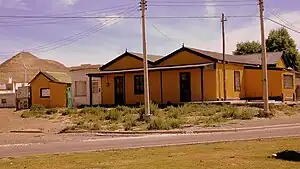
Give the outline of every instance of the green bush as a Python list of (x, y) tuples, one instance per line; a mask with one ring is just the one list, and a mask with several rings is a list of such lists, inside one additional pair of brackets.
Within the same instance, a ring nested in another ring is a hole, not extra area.
[(167, 123), (170, 128), (174, 129), (181, 128), (181, 121), (179, 119), (171, 118), (169, 119), (167, 119)]
[(168, 107), (164, 110), (167, 111), (167, 114), (169, 118), (176, 118), (176, 119), (180, 117), (184, 112), (182, 107), (178, 107), (178, 108), (171, 106)]
[(106, 110), (104, 108), (98, 107), (88, 107), (81, 109), (79, 112), (80, 115), (83, 116), (89, 115), (96, 116), (100, 119), (104, 119), (105, 117)]
[(147, 128), (149, 129), (147, 130), (169, 130), (170, 128), (169, 124), (164, 120), (160, 118), (154, 118), (156, 119), (151, 119), (151, 120)]
[(48, 115), (52, 115), (58, 113), (58, 110), (55, 108), (50, 108), (52, 109), (48, 109), (44, 112)]
[(76, 109), (70, 108), (66, 108), (68, 109), (64, 109), (59, 112), (64, 116), (70, 115), (73, 114), (74, 114), (78, 111)]
[(30, 109), (30, 111), (45, 111), (45, 107), (41, 105), (35, 104), (33, 104)]
[(21, 114), (21, 118), (28, 118), (33, 117), (37, 118), (46, 117), (45, 112), (39, 111), (25, 111)]
[(122, 114), (122, 112), (116, 109), (110, 109), (112, 110), (108, 110), (107, 113), (107, 114), (105, 118), (106, 120), (117, 121), (121, 118)]
[(124, 130), (126, 131), (134, 129), (132, 128), (137, 125), (135, 117), (131, 114), (127, 114), (124, 118), (123, 123), (124, 121), (124, 123), (123, 127), (124, 125)]

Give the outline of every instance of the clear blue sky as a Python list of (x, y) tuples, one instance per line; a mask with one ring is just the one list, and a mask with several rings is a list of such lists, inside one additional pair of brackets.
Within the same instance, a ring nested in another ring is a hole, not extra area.
[[(56, 60), (70, 66), (86, 63), (101, 64), (105, 63), (124, 52), (126, 48), (130, 51), (138, 52), (142, 52), (141, 41), (141, 30), (140, 19), (99, 19), (90, 19), (70, 20), (68, 19), (36, 21), (38, 19), (33, 19), (29, 22), (25, 22), (24, 19), (6, 19), (0, 18), (0, 62), (4, 61), (7, 57), (24, 50), (29, 51), (34, 47), (40, 46), (54, 42), (81, 32), (96, 25), (106, 25), (104, 29), (82, 39), (69, 44), (63, 47), (45, 52), (40, 52), (33, 50), (33, 54), (43, 58)], [(180, 47), (183, 42), (187, 46), (221, 52), (221, 30), (220, 19), (153, 19), (149, 18), (147, 21), (147, 33), (148, 53), (154, 54), (165, 55)], [(139, 0), (26, 0), (0, 0), (0, 15), (57, 15), (71, 13), (78, 16), (86, 15), (93, 16), (129, 16), (128, 11), (132, 11), (138, 8)], [(217, 4), (235, 4), (233, 3), (210, 0), (210, 2), (192, 6), (151, 6), (157, 5), (168, 0), (148, 0), (148, 5), (147, 16), (221, 16), (222, 11), (226, 15), (258, 15), (258, 6), (214, 6)], [(236, 43), (240, 41), (260, 39), (259, 22), (258, 18), (228, 18), (226, 25), (226, 40), (227, 44), (226, 49), (227, 53), (231, 53), (235, 48)], [(269, 10), (274, 11), (286, 20), (290, 22), (300, 30), (300, 0), (265, 0), (266, 16), (270, 17), (280, 22)], [(271, 29), (281, 27), (271, 22), (266, 22), (266, 33)], [(110, 8), (123, 5), (128, 5), (128, 6), (108, 11), (100, 10), (90, 11), (96, 9)], [(299, 49), (300, 41), (300, 34), (290, 32), (298, 45)], [(247, 0), (238, 4), (251, 4), (256, 3), (256, 1)], [(179, 2), (194, 2), (197, 0), (172, 0)], [(56, 24), (32, 24), (40, 22), (53, 22)], [(140, 16), (140, 11), (137, 11), (133, 16)], [(89, 10), (85, 13), (77, 13)], [(46, 50), (49, 48), (42, 48)]]

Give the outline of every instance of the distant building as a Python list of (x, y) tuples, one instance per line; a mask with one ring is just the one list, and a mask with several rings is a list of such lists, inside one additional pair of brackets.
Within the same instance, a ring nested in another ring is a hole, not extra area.
[(32, 105), (37, 104), (37, 105), (41, 105), (47, 108), (66, 107), (71, 107), (72, 105), (71, 92), (71, 78), (68, 73), (60, 72), (47, 72), (41, 71), (30, 81), (31, 91), (31, 101)]
[[(72, 102), (75, 107), (82, 105), (90, 105), (90, 95), (89, 84), (90, 86), (89, 80), (86, 74), (99, 72), (100, 65), (83, 64), (83, 65), (72, 67), (71, 68), (70, 73), (71, 71), (72, 87)], [(93, 105), (99, 105), (102, 103), (101, 90), (101, 79), (99, 78), (94, 78), (92, 82), (92, 89)]]
[(17, 91), (19, 87), (27, 86), (30, 84), (26, 83), (15, 83), (12, 78), (9, 78), (7, 83), (3, 84), (0, 84), (0, 108), (12, 108), (16, 107), (16, 91)]

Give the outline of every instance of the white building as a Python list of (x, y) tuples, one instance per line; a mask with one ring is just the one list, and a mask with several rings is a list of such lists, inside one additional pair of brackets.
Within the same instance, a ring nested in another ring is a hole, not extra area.
[[(83, 64), (83, 65), (72, 67), (71, 68), (70, 73), (71, 71), (72, 85), (72, 103), (74, 107), (76, 107), (82, 105), (90, 105), (90, 101), (89, 96), (90, 96), (89, 87), (89, 80), (87, 74), (90, 73), (95, 73), (99, 72), (100, 65)], [(94, 105), (99, 105), (103, 102), (101, 102), (102, 98), (100, 88), (101, 90), (101, 80), (100, 78), (98, 79), (93, 79), (92, 84), (93, 100), (92, 98), (93, 104)]]
[(8, 81), (8, 83), (2, 84), (0, 84), (0, 108), (12, 108), (16, 107), (16, 92), (18, 88), (24, 86), (28, 86), (28, 83), (14, 83), (12, 78), (9, 78)]

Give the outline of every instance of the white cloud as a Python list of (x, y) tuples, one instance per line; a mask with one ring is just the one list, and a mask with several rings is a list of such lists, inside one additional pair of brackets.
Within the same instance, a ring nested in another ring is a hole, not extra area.
[(29, 8), (27, 6), (26, 2), (23, 0), (0, 0), (0, 7), (10, 9), (17, 9), (28, 10)]
[[(200, 49), (209, 50), (220, 52), (222, 51), (222, 41), (220, 25), (221, 24), (219, 20), (212, 20), (211, 23), (215, 22), (215, 24), (208, 25), (204, 23), (192, 26), (189, 27), (183, 30), (183, 29), (166, 25), (156, 25), (160, 30), (173, 39), (173, 43), (168, 43), (168, 45), (174, 45), (174, 42), (178, 43), (179, 42), (184, 43), (188, 46), (195, 47)], [(260, 41), (260, 24), (258, 19), (254, 19), (245, 24), (241, 27), (236, 28), (226, 29), (226, 53), (231, 54), (236, 48), (236, 43), (242, 41), (246, 41), (251, 40)], [(285, 13), (280, 15), (287, 20), (292, 23), (300, 30), (300, 12), (291, 12)], [(280, 28), (281, 26), (266, 20), (265, 23), (265, 34), (267, 39), (268, 34), (270, 30)], [(300, 34), (289, 30), (290, 34), (297, 44), (297, 48), (300, 49)], [(246, 21), (242, 19), (233, 19), (228, 21), (226, 24), (227, 25), (231, 24), (236, 25), (241, 21)], [(154, 31), (149, 30), (148, 35), (164, 38), (159, 33)], [(278, 21), (278, 19), (272, 16), (271, 19)], [(153, 45), (158, 44), (157, 42), (153, 42)], [(169, 47), (164, 46), (164, 49), (168, 49)], [(207, 36), (211, 37), (210, 40)]]
[(60, 0), (62, 4), (69, 6), (75, 5), (79, 0)]
[[(227, 40), (226, 38), (227, 43), (227, 47), (226, 47), (228, 52), (235, 50), (237, 41), (241, 41), (254, 40), (261, 41), (260, 38), (260, 24), (258, 19), (253, 22), (248, 24), (248, 26), (243, 28), (238, 29), (227, 32)], [(299, 31), (300, 29), (300, 25), (299, 21), (300, 16), (300, 12), (292, 12), (288, 13), (282, 14), (280, 15), (286, 20), (292, 23), (296, 23), (293, 25), (298, 28)], [(270, 30), (279, 28), (283, 26), (281, 26), (267, 20), (265, 22), (265, 34), (267, 39), (268, 34)], [(300, 49), (300, 34), (289, 30), (289, 32), (292, 37), (296, 42), (297, 44), (297, 48)], [(281, 22), (275, 17), (271, 17), (271, 19), (275, 20), (279, 22)]]
[(211, 16), (215, 15), (217, 10), (216, 7), (217, 6), (214, 6), (216, 3), (215, 4), (213, 0), (209, 0), (209, 2), (205, 7), (205, 16)]
[(104, 14), (99, 15), (104, 18), (97, 18), (97, 20), (98, 20), (104, 25), (108, 27), (119, 22), (123, 20), (124, 15), (120, 15), (114, 14), (110, 15)]

